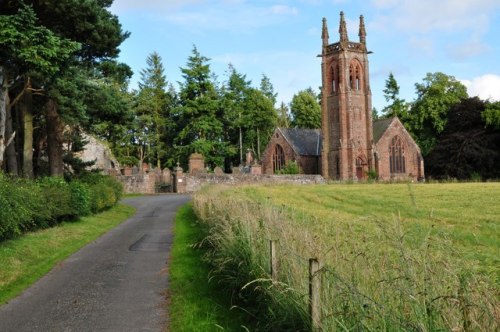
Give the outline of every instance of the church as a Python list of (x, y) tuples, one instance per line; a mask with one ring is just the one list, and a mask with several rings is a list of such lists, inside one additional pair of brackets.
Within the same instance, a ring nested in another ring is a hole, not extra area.
[(325, 179), (344, 180), (365, 180), (372, 174), (380, 180), (424, 180), (424, 164), (420, 149), (397, 117), (372, 121), (371, 93), (369, 75), (368, 51), (366, 45), (366, 31), (363, 16), (359, 18), (359, 42), (349, 41), (344, 13), (340, 12), (339, 41), (330, 45), (326, 18), (323, 19), (322, 32), (321, 72), (322, 78), (322, 125), (321, 130), (277, 128), (263, 154), (262, 162), (263, 174), (274, 174), (291, 162), (297, 162), (303, 174), (321, 174)]

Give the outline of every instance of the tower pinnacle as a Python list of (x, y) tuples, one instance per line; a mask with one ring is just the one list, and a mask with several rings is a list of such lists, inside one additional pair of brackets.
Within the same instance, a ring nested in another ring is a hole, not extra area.
[(364, 18), (362, 14), (360, 17), (359, 35), (360, 39), (360, 43), (366, 45), (366, 31), (365, 29)]
[(328, 31), (327, 22), (326, 18), (323, 18), (322, 33), (321, 37), (323, 42), (323, 46), (325, 47), (328, 45), (329, 41), (329, 35)]
[(342, 10), (340, 13), (340, 23), (339, 30), (340, 38), (340, 42), (346, 42), (348, 41), (348, 37), (345, 19), (344, 18), (344, 14)]

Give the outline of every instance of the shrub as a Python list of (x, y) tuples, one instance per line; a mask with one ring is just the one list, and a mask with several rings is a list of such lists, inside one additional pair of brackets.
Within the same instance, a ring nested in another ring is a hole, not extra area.
[(72, 208), (72, 193), (69, 184), (61, 177), (45, 177), (37, 180), (37, 183), (42, 190), (43, 195), (46, 200), (46, 209), (48, 209), (50, 217), (50, 225), (53, 225), (59, 221), (66, 217), (73, 217), (75, 214)]
[(123, 189), (121, 184), (112, 177), (95, 174), (88, 174), (79, 179), (72, 179), (69, 183), (60, 177), (47, 177), (41, 178), (36, 181), (8, 177), (0, 172), (0, 241), (18, 236), (27, 231), (52, 226), (63, 220), (75, 219), (93, 212), (98, 212), (111, 207), (120, 199)]
[(80, 181), (81, 181), (89, 186), (91, 201), (90, 205), (92, 213), (95, 213), (111, 207), (121, 198), (123, 191), (122, 184), (112, 177), (95, 173), (88, 173), (80, 177)]
[(50, 215), (45, 208), (45, 201), (40, 189), (35, 183), (25, 180), (8, 178), (0, 172), (0, 240), (2, 240), (13, 237), (44, 224)]
[(297, 162), (296, 161), (292, 161), (288, 163), (287, 163), (284, 168), (277, 172), (277, 174), (289, 174), (291, 175), (300, 173), (300, 168)]
[(90, 195), (90, 191), (89, 186), (79, 181), (75, 180), (69, 183), (71, 192), (71, 205), (74, 212), (76, 216), (85, 216), (91, 214), (91, 205), (92, 203)]

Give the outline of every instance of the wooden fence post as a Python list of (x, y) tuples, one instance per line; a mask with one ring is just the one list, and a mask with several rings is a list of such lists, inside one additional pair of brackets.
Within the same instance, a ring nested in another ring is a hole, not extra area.
[(271, 270), (271, 277), (273, 282), (277, 282), (278, 280), (278, 259), (276, 250), (277, 250), (276, 246), (278, 241), (276, 240), (270, 240), (270, 256), (271, 262), (270, 260)]
[(321, 277), (319, 271), (320, 269), (318, 260), (315, 258), (311, 258), (309, 261), (309, 311), (311, 322), (312, 331), (314, 332), (321, 331), (321, 304), (320, 297), (321, 281)]

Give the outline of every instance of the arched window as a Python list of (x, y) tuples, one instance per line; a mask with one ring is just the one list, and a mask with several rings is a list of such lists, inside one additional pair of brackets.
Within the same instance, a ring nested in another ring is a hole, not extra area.
[(391, 143), (389, 148), (390, 174), (400, 174), (406, 172), (405, 161), (405, 157), (404, 144), (399, 136), (392, 137)]
[(338, 155), (336, 155), (335, 158), (336, 174), (337, 179), (341, 178), (340, 177), (340, 160)]
[(285, 156), (283, 148), (278, 144), (276, 144), (275, 147), (273, 157), (273, 169), (274, 173), (276, 173), (285, 167)]
[(349, 68), (349, 85), (350, 89), (354, 90), (354, 78), (355, 80), (354, 66), (352, 63)]
[(334, 66), (332, 66), (331, 71), (332, 88), (332, 94), (336, 93), (336, 74), (337, 74)]
[(337, 93), (339, 88), (339, 69), (338, 64), (335, 63), (334, 62), (330, 68), (330, 70), (328, 80), (329, 80), (331, 84), (331, 88), (330, 93), (333, 94)]
[(364, 179), (364, 171), (363, 166), (366, 164), (361, 156), (356, 158), (356, 175), (358, 180)]
[(349, 85), (352, 91), (353, 90), (358, 91), (362, 89), (362, 72), (361, 65), (357, 60), (353, 60), (350, 65), (349, 70)]
[(355, 89), (359, 91), (360, 89), (361, 91), (361, 80), (360, 67), (358, 66), (356, 66), (355, 79)]

